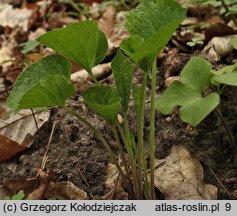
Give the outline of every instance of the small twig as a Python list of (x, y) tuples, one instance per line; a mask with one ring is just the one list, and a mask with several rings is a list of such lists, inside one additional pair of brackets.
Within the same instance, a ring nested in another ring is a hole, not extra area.
[(234, 149), (235, 152), (236, 150), (236, 144), (233, 136), (225, 120), (220, 112), (216, 109), (215, 108), (215, 113), (216, 113), (218, 117), (221, 121), (228, 135), (230, 142), (232, 145)]
[(5, 89), (6, 97), (9, 97), (9, 94), (8, 89), (6, 85), (4, 85)]
[[(3, 129), (15, 123), (16, 122), (21, 120), (30, 116), (32, 116), (32, 112), (31, 114), (26, 115), (20, 118), (15, 120), (8, 124), (1, 127), (0, 128), (1, 129)], [(56, 109), (60, 107), (49, 107), (48, 110)], [(37, 112), (33, 113), (36, 114), (43, 112), (41, 111), (39, 111)]]
[[(45, 167), (48, 157), (49, 146), (52, 140), (53, 135), (55, 131), (55, 127), (57, 122), (54, 122), (52, 128), (48, 142), (46, 148), (41, 164), (40, 167), (43, 171), (45, 168)], [(38, 174), (37, 175), (38, 177)]]
[(236, 198), (222, 183), (214, 172), (210, 167), (209, 169), (216, 179), (223, 189), (227, 192), (230, 197), (235, 198)]
[(34, 109), (30, 109), (32, 113), (33, 118), (38, 132), (39, 128), (35, 115), (35, 114), (33, 110)]
[(113, 190), (111, 199), (115, 198), (114, 197), (115, 192), (117, 188), (120, 177), (120, 173), (119, 172), (116, 180), (115, 185)]
[[(63, 123), (62, 126), (65, 138), (68, 145), (70, 145), (70, 142), (68, 137), (69, 137), (67, 128), (66, 127)], [(60, 123), (61, 125), (61, 120)]]
[(88, 182), (82, 172), (78, 166), (78, 170), (81, 176), (87, 187), (91, 187), (90, 186)]
[(231, 177), (233, 178), (228, 178), (223, 181), (227, 184), (237, 184), (237, 177)]
[(0, 90), (0, 94), (7, 93), (7, 97), (9, 95), (8, 91), (12, 89), (13, 85), (12, 85), (8, 87), (5, 86), (5, 89), (1, 91)]
[(237, 21), (235, 17), (230, 11), (227, 4), (226, 4), (225, 0), (221, 0), (222, 5), (225, 9), (227, 14), (228, 13), (229, 14), (232, 20), (237, 27)]

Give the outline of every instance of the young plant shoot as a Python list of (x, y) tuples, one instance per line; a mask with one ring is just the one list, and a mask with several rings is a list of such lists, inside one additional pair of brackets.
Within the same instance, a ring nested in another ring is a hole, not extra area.
[[(94, 132), (106, 149), (112, 161), (116, 166), (121, 176), (127, 183), (128, 190), (132, 191), (134, 199), (155, 199), (154, 181), (155, 139), (155, 99), (156, 77), (156, 57), (166, 45), (181, 22), (185, 19), (186, 11), (174, 0), (144, 0), (134, 9), (127, 16), (127, 21), (126, 26), (129, 33), (129, 37), (123, 41), (112, 62), (112, 68), (116, 86), (114, 87), (100, 84), (92, 72), (92, 68), (102, 62), (108, 51), (108, 44), (104, 33), (99, 30), (96, 21), (83, 21), (75, 23), (66, 27), (49, 32), (39, 38), (38, 42), (51, 48), (61, 54), (55, 54), (44, 58), (33, 64), (24, 70), (15, 82), (15, 85), (7, 101), (7, 105), (14, 111), (31, 108), (56, 106), (63, 108)], [(83, 67), (88, 72), (95, 84), (94, 86), (84, 91), (82, 96), (88, 107), (94, 111), (107, 122), (114, 134), (118, 147), (118, 151), (123, 165), (119, 165), (117, 155), (113, 151), (103, 135), (84, 117), (79, 113), (68, 106), (67, 101), (74, 93), (74, 88), (70, 80), (71, 65), (67, 58)], [(141, 88), (135, 85), (133, 89), (134, 103), (137, 116), (137, 134), (132, 134), (129, 127), (129, 106), (134, 64), (138, 65), (143, 70), (143, 82)], [(147, 156), (144, 152), (144, 137), (143, 133), (144, 125), (145, 103), (147, 82), (149, 73), (151, 73), (152, 86), (150, 99), (151, 103), (150, 112), (150, 134), (149, 138), (150, 148), (149, 158), (151, 163), (147, 166)], [(196, 86), (186, 86), (186, 77), (182, 83), (178, 84), (178, 88), (189, 88), (193, 90), (191, 97), (195, 96), (198, 102), (208, 99), (200, 99), (200, 92), (208, 85), (205, 75), (200, 82), (206, 82)], [(218, 103), (219, 96), (216, 94), (208, 97), (212, 102), (205, 114), (213, 109)], [(123, 115), (124, 121), (124, 125), (120, 125), (117, 119), (119, 113)], [(173, 107), (173, 105), (163, 109), (166, 113), (170, 112)], [(174, 104), (175, 105), (189, 105), (182, 101)], [(198, 118), (191, 121), (195, 124), (199, 121), (200, 115)], [(206, 63), (207, 70), (210, 70), (210, 64)], [(192, 74), (189, 74), (187, 79), (191, 79)], [(137, 137), (137, 144), (134, 137)], [(202, 113), (201, 118), (205, 117)], [(188, 95), (186, 98), (190, 99)]]
[[(236, 64), (229, 66), (223, 68), (217, 71), (211, 71), (212, 66), (209, 62), (201, 58), (197, 57), (193, 57), (186, 65), (183, 69), (180, 75), (180, 81), (174, 81), (167, 89), (161, 97), (157, 100), (156, 104), (156, 108), (162, 113), (166, 115), (171, 113), (175, 107), (179, 106), (179, 110), (180, 118), (185, 122), (195, 127), (204, 119), (214, 110), (221, 121), (226, 130), (233, 148), (236, 152), (236, 145), (232, 135), (219, 111), (220, 107), (221, 85), (226, 85), (237, 86), (237, 66)], [(206, 93), (208, 89), (210, 93)]]

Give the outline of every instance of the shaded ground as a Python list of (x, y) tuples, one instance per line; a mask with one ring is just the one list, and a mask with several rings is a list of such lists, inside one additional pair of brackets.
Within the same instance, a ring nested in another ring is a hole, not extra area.
[[(35, 177), (37, 168), (40, 166), (52, 128), (52, 124), (56, 121), (56, 129), (49, 147), (48, 160), (46, 166), (46, 170), (52, 171), (58, 178), (60, 182), (70, 181), (93, 196), (101, 196), (107, 193), (104, 184), (106, 177), (106, 168), (109, 161), (109, 158), (104, 148), (94, 135), (85, 127), (78, 123), (76, 119), (68, 115), (62, 110), (53, 110), (50, 121), (42, 127), (36, 136), (34, 144), (30, 148), (21, 155), (17, 156), (14, 160), (0, 164), (0, 183), (6, 179), (28, 178)], [(176, 111), (172, 116), (166, 117), (157, 113), (156, 120), (156, 158), (163, 158), (167, 156), (172, 146), (176, 144), (183, 144), (198, 158), (204, 167), (205, 171), (205, 182), (216, 185), (219, 189), (219, 199), (229, 199), (231, 198), (217, 181), (225, 182), (226, 179), (236, 178), (237, 166), (236, 155), (230, 145), (228, 137), (223, 127), (218, 124), (216, 115), (212, 114), (195, 129), (189, 127), (179, 119)], [(83, 103), (79, 103), (80, 97), (71, 100), (69, 104), (79, 113), (83, 113), (90, 122), (105, 135), (110, 144), (112, 149), (116, 151), (116, 143), (109, 129), (108, 125), (95, 114), (87, 109)], [(236, 119), (237, 115), (236, 106), (230, 106), (223, 111), (227, 123), (235, 136), (235, 140), (237, 140), (236, 132), (237, 124)], [(145, 138), (149, 136), (149, 119), (147, 115), (145, 123)], [(224, 184), (231, 193), (236, 189), (237, 185), (229, 184)], [(135, 115), (131, 109), (131, 114), (130, 121), (134, 122)], [(136, 124), (131, 124), (131, 128), (134, 132), (136, 128)]]
[[(35, 142), (30, 148), (11, 160), (0, 164), (0, 185), (7, 179), (22, 179), (36, 177), (37, 169), (40, 167), (51, 132), (53, 124), (56, 123), (56, 129), (49, 147), (48, 158), (45, 169), (54, 173), (60, 182), (70, 181), (93, 196), (104, 196), (107, 192), (105, 188), (106, 170), (109, 158), (103, 146), (91, 132), (85, 127), (78, 123), (78, 121), (61, 110), (52, 110), (50, 121), (40, 129), (35, 137)], [(230, 145), (230, 141), (224, 128), (217, 119), (217, 116), (213, 113), (195, 129), (188, 126), (178, 118), (178, 113), (174, 112), (172, 116), (162, 116), (157, 111), (156, 120), (156, 158), (163, 158), (168, 155), (172, 146), (176, 144), (184, 144), (195, 155), (202, 164), (205, 170), (205, 174), (204, 179), (206, 183), (210, 183), (216, 185), (219, 190), (219, 199), (232, 199), (227, 190), (237, 196), (237, 155), (235, 149), (236, 147)], [(177, 34), (169, 44), (170, 53), (165, 58), (160, 59), (161, 71), (158, 80), (157, 92), (159, 96), (164, 89), (164, 76), (177, 76), (192, 54), (199, 54), (203, 48), (201, 45), (194, 48), (187, 47), (186, 43), (198, 35), (189, 32), (182, 36)], [(75, 110), (85, 116), (97, 129), (103, 133), (114, 151), (117, 151), (116, 143), (112, 134), (107, 124), (93, 112), (88, 110), (85, 105), (77, 101), (81, 101), (81, 97), (76, 97), (68, 102)], [(232, 89), (226, 89), (223, 100), (222, 109), (223, 116), (233, 135), (237, 144), (237, 105), (233, 103)], [(221, 17), (213, 16), (218, 20), (208, 21), (209, 16), (214, 15), (213, 8), (206, 7), (206, 10), (197, 8), (196, 10), (190, 9), (188, 14), (192, 17), (198, 17), (198, 22), (190, 22), (187, 26), (195, 27), (196, 33), (204, 33), (202, 28), (195, 26), (207, 22), (211, 25), (219, 22), (224, 23)], [(231, 34), (236, 34), (236, 31), (230, 32), (221, 31), (221, 34), (217, 31), (223, 25), (217, 25), (217, 30), (213, 31), (213, 28), (205, 33), (205, 44), (215, 36), (223, 36)], [(226, 58), (222, 58), (218, 63), (213, 65), (218, 67), (224, 65), (232, 64), (237, 55), (236, 51), (232, 51)], [(60, 11), (65, 11), (72, 10), (70, 5), (63, 6), (54, 2), (54, 7), (48, 9), (52, 13), (56, 14)], [(149, 98), (147, 98), (147, 114), (145, 122), (144, 137), (148, 140), (149, 128)], [(132, 131), (136, 132), (135, 114), (131, 106), (130, 126)], [(135, 71), (135, 77), (140, 84), (142, 80), (140, 72)], [(62, 26), (62, 22), (55, 26), (51, 26), (49, 21), (49, 26), (47, 30)], [(173, 50), (174, 46), (182, 51), (182, 56)], [(31, 29), (38, 28), (39, 17), (34, 18), (38, 21)], [(25, 42), (26, 38), (20, 37), (19, 43)], [(227, 188), (225, 189), (219, 182), (221, 182)], [(55, 25), (55, 19), (51, 23)], [(43, 22), (39, 26), (45, 26)], [(113, 59), (109, 57), (107, 61)], [(6, 34), (4, 31), (0, 34)]]

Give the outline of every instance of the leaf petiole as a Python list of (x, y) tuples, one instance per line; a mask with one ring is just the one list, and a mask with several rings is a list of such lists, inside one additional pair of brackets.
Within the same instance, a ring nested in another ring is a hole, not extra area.
[(122, 178), (126, 179), (127, 178), (128, 178), (124, 173), (119, 164), (116, 158), (114, 153), (110, 147), (108, 143), (97, 129), (93, 126), (85, 119), (79, 114), (70, 108), (66, 106), (62, 107), (70, 114), (76, 117), (79, 121), (90, 129), (97, 137), (102, 143), (106, 149), (108, 153), (119, 172)]

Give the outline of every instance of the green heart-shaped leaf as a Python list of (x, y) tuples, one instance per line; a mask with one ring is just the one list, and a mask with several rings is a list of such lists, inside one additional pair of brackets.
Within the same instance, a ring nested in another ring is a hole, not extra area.
[(39, 82), (31, 89), (22, 96), (18, 109), (34, 108), (38, 107), (53, 106), (64, 106), (66, 100), (71, 97), (74, 93), (74, 88), (70, 80), (64, 76), (55, 74), (51, 75), (46, 76), (39, 80)]
[(62, 54), (68, 58), (79, 64), (88, 71), (91, 71), (91, 69), (102, 61), (105, 57), (107, 53), (108, 49), (108, 43), (106, 38), (103, 32), (98, 29), (98, 25), (96, 21), (91, 20), (89, 21), (81, 21), (70, 25), (64, 28), (59, 29), (49, 32), (42, 36), (36, 40)]
[(109, 86), (105, 86), (99, 85), (100, 86), (95, 86), (88, 89), (83, 93), (83, 100), (84, 98), (86, 104), (99, 115), (112, 125), (115, 121), (119, 112), (121, 99), (118, 95), (117, 90)]
[(234, 63), (236, 64), (226, 66), (216, 71), (212, 71), (212, 73), (215, 75), (212, 77), (212, 81), (215, 85), (215, 83), (221, 84), (224, 84), (233, 86), (237, 86), (237, 63)]
[(181, 106), (180, 111), (180, 116), (182, 120), (194, 126), (198, 125), (207, 115), (217, 107), (220, 102), (219, 94), (215, 93), (211, 93), (204, 98), (203, 91), (210, 86), (210, 75), (211, 65), (205, 60), (198, 57), (193, 57), (186, 65), (182, 71), (180, 77), (182, 81), (176, 81), (171, 84), (164, 93), (158, 100), (156, 104), (156, 108), (163, 114), (169, 114), (177, 106)]
[(237, 86), (237, 71), (235, 71), (231, 73), (226, 73), (214, 76), (213, 80), (216, 82), (224, 84), (233, 86)]
[(145, 71), (149, 70), (151, 66), (151, 62), (153, 62), (156, 56), (165, 46), (178, 26), (184, 19), (186, 15), (186, 10), (181, 7), (176, 1), (172, 0), (144, 0), (133, 10), (129, 14), (127, 17), (128, 21), (127, 20), (126, 26), (129, 32), (130, 37), (121, 44), (121, 49), (134, 61), (139, 64), (141, 68)]
[(63, 56), (57, 55), (52, 55), (42, 59), (25, 69), (19, 76), (16, 81), (13, 89), (10, 95), (7, 100), (7, 106), (13, 110), (16, 110), (30, 108), (48, 106), (63, 106), (66, 100), (74, 94), (74, 88), (70, 80), (71, 69), (71, 65)]
[(129, 105), (130, 93), (132, 80), (133, 66), (132, 64), (126, 56), (119, 50), (116, 55), (112, 62), (112, 67), (116, 85), (119, 96), (122, 98), (122, 102), (121, 102), (124, 112), (127, 113)]
[(28, 41), (20, 45), (21, 46), (23, 46), (23, 50), (20, 52), (23, 54), (27, 54), (28, 53), (37, 47), (40, 43), (39, 42), (34, 40), (29, 40), (31, 41)]
[(181, 82), (185, 84), (188, 87), (200, 93), (201, 93), (207, 88), (210, 86), (210, 77), (211, 73), (210, 73), (212, 66), (209, 62), (201, 58), (197, 57), (193, 57), (185, 66), (182, 71), (180, 76), (181, 80)]
[(228, 65), (221, 68), (217, 70), (213, 70), (211, 71), (214, 75), (218, 75), (226, 73), (232, 73), (233, 71), (237, 71), (237, 63), (236, 63), (232, 65)]

